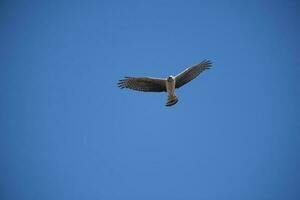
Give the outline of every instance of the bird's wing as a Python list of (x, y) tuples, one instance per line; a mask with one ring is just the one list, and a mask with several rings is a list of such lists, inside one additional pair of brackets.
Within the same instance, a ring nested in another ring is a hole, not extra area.
[(212, 65), (211, 61), (207, 60), (205, 60), (200, 63), (188, 68), (179, 74), (175, 77), (175, 87), (178, 88), (179, 88), (185, 84), (189, 82), (195, 78), (202, 72), (207, 69), (209, 69)]
[(161, 92), (166, 91), (166, 84), (165, 79), (156, 78), (144, 77), (125, 77), (125, 79), (121, 80), (119, 80), (118, 85), (121, 89), (126, 88), (127, 88), (139, 91), (148, 92)]

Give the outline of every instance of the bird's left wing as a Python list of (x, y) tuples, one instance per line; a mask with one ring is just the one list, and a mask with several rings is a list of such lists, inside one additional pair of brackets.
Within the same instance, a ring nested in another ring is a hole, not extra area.
[(175, 77), (175, 87), (178, 88), (179, 88), (185, 84), (189, 82), (195, 78), (202, 72), (207, 69), (209, 69), (212, 65), (211, 61), (207, 60), (205, 60), (200, 63), (188, 68), (179, 74)]
[(161, 92), (166, 91), (166, 81), (165, 79), (146, 77), (125, 77), (125, 79), (119, 80), (118, 85), (121, 89), (126, 88), (127, 88), (139, 91), (148, 92)]

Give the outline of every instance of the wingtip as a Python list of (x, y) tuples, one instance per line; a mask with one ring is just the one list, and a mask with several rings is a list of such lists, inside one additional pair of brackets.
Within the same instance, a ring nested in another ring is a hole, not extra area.
[(120, 84), (117, 86), (121, 89), (123, 89), (127, 86)]
[(202, 63), (206, 65), (205, 68), (206, 69), (210, 69), (211, 68), (213, 63), (212, 62), (211, 60), (207, 59), (205, 59)]
[(209, 59), (205, 59), (203, 62), (205, 63), (212, 64), (212, 61)]

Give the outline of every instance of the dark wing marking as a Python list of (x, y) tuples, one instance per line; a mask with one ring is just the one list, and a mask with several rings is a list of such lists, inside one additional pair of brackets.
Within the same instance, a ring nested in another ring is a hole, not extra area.
[(139, 91), (148, 92), (161, 92), (166, 91), (166, 84), (164, 79), (155, 78), (145, 77), (125, 77), (125, 79), (121, 80), (119, 80), (118, 85), (121, 89), (126, 88), (127, 88)]
[(208, 69), (212, 66), (212, 62), (208, 60), (205, 60), (200, 63), (191, 67), (188, 68), (179, 74), (175, 77), (176, 83), (175, 87), (178, 88), (179, 88), (185, 84), (189, 82), (195, 78), (202, 72), (207, 69)]

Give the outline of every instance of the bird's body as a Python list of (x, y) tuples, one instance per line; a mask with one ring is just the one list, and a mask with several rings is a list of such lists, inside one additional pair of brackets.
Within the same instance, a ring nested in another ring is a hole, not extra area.
[(175, 91), (176, 81), (174, 76), (169, 76), (166, 81), (166, 88), (168, 95), (168, 99), (166, 105), (167, 106), (171, 106), (177, 103), (178, 101), (178, 99), (175, 93)]
[(188, 68), (176, 76), (170, 76), (166, 79), (146, 77), (125, 77), (125, 79), (119, 81), (118, 85), (121, 89), (126, 88), (127, 88), (139, 91), (148, 92), (167, 92), (168, 96), (168, 100), (167, 101), (166, 106), (171, 106), (177, 103), (178, 99), (175, 93), (175, 89), (179, 88), (189, 82), (195, 78), (203, 71), (210, 68), (211, 66), (211, 62), (207, 60), (205, 60), (199, 64), (193, 66)]

